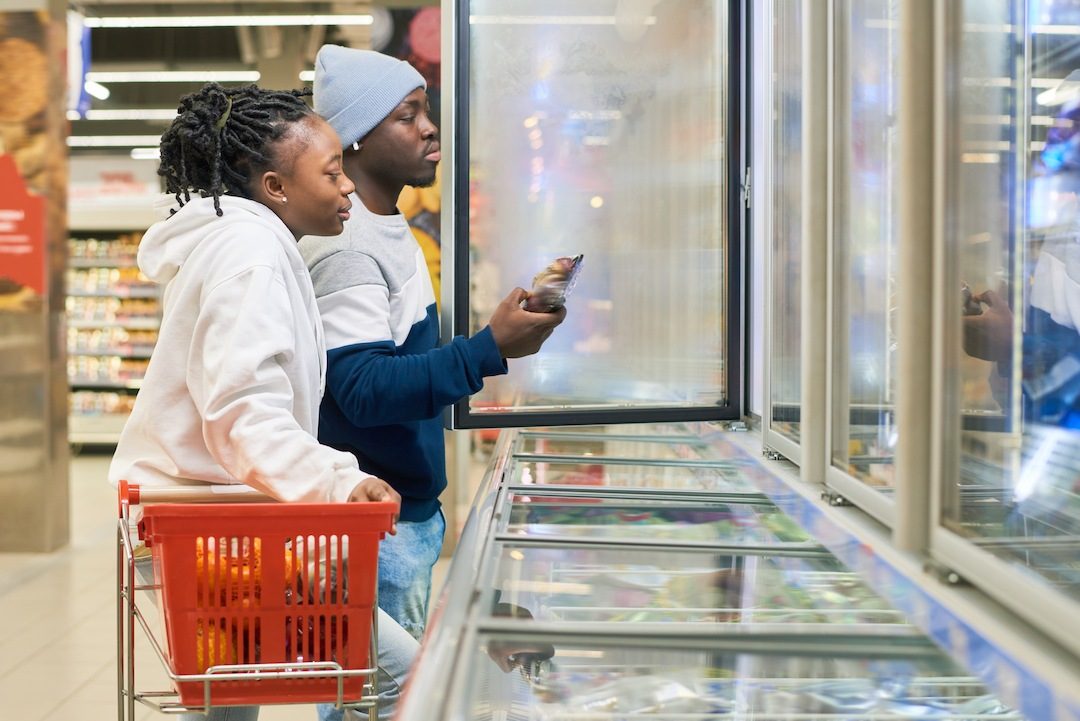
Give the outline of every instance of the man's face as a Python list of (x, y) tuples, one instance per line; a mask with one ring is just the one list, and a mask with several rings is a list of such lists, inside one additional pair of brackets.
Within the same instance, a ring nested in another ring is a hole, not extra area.
[(358, 160), (368, 175), (394, 183), (419, 187), (428, 187), (435, 182), (436, 168), (441, 158), (438, 129), (428, 115), (430, 109), (426, 93), (421, 87), (411, 93), (377, 126), (364, 138)]

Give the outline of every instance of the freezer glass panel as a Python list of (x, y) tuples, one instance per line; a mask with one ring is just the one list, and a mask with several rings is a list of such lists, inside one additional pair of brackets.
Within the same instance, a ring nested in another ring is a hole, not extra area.
[(562, 426), (540, 427), (532, 427), (521, 433), (536, 437), (543, 436), (564, 436), (568, 434), (576, 435), (585, 433), (592, 434), (613, 434), (638, 436), (650, 438), (656, 438), (676, 436), (686, 438), (696, 438), (700, 435), (697, 429), (686, 423), (674, 422), (670, 423), (623, 423), (612, 425), (575, 425), (572, 429)]
[(481, 636), (475, 649), (461, 654), (471, 673), (456, 717), (472, 719), (592, 720), (639, 719), (713, 719), (851, 721), (934, 718), (939, 721), (1019, 721), (1023, 718), (993, 697), (985, 687), (940, 655), (912, 661), (885, 657), (857, 658), (690, 650), (649, 648), (628, 638), (617, 646), (584, 640), (551, 643), (507, 634)]
[(515, 485), (564, 485), (603, 488), (646, 489), (681, 491), (700, 491), (738, 493), (759, 493), (758, 489), (744, 478), (742, 469), (745, 464), (738, 461), (726, 461), (713, 466), (693, 466), (677, 465), (675, 461), (669, 464), (647, 465), (620, 465), (606, 463), (604, 458), (598, 457), (592, 460), (572, 461), (540, 461), (516, 459), (512, 470), (511, 483)]
[(556, 258), (584, 254), (584, 264), (567, 304), (568, 316), (536, 356), (511, 360), (508, 375), (489, 378), (470, 402), (471, 413), (665, 407), (712, 408), (729, 402), (725, 382), (727, 290), (726, 74), (728, 57), (726, 3), (697, 0), (670, 0), (661, 7), (608, 0), (476, 0), (466, 3), (469, 19), (468, 136), (468, 171), (469, 245), (468, 277), (470, 332), (482, 330), (497, 305), (515, 286), (530, 287), (533, 276)]
[(1076, 600), (1080, 600), (1080, 327), (1080, 100), (1080, 51), (1074, 31), (1080, 17), (1072, 3), (1031, 2), (1026, 17), (1019, 3), (968, 0), (963, 3), (964, 21), (956, 73), (962, 80), (956, 119), (961, 145), (950, 158), (953, 177), (950, 228), (960, 285), (951, 320), (963, 329), (952, 349), (954, 407), (963, 415), (952, 424), (958, 433), (959, 476), (945, 486), (944, 525)]
[(772, 186), (774, 190), (772, 223), (771, 341), (770, 364), (771, 429), (795, 441), (799, 442), (799, 427), (801, 355), (801, 281), (802, 117), (802, 0), (779, 0), (774, 5), (773, 50), (774, 77)]
[(805, 532), (786, 515), (770, 504), (753, 504), (666, 500), (625, 500), (614, 498), (561, 498), (548, 496), (515, 494), (510, 500), (511, 506), (504, 532), (533, 537), (557, 537), (568, 538), (703, 541), (725, 544), (733, 543), (763, 545), (779, 543), (798, 543), (814, 546)]
[(904, 624), (906, 620), (835, 559), (824, 554), (820, 557), (749, 556), (665, 550), (575, 549), (502, 545), (494, 576), (495, 606), (489, 610), (493, 616), (520, 615), (512, 609), (525, 609), (536, 620), (564, 622), (705, 622), (727, 624)]
[(894, 419), (896, 356), (895, 260), (898, 225), (898, 24), (899, 4), (891, 0), (849, 0), (841, 3), (837, 31), (840, 42), (836, 117), (838, 144), (834, 247), (833, 319), (835, 331), (832, 450), (832, 465), (871, 486), (884, 489), (893, 485), (896, 433)]
[(684, 440), (647, 439), (634, 439), (627, 437), (607, 437), (603, 434), (592, 434), (592, 438), (523, 435), (515, 452), (537, 454), (631, 458), (669, 460), (689, 459), (700, 460), (710, 457), (710, 447), (701, 441), (688, 438)]

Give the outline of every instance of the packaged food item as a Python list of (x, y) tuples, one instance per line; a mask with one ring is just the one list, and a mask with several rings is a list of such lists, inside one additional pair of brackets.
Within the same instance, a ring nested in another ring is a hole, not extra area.
[(564, 306), (566, 299), (576, 283), (583, 261), (583, 253), (573, 257), (559, 257), (534, 277), (532, 289), (524, 304), (525, 309), (532, 312), (553, 312)]

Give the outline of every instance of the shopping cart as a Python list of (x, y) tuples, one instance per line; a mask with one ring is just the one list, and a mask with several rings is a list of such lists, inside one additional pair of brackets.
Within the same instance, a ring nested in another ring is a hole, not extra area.
[[(392, 526), (394, 503), (282, 504), (245, 487), (203, 487), (143, 488), (122, 482), (119, 488), (118, 554), (117, 559), (118, 719), (133, 721), (136, 701), (164, 713), (203, 712), (222, 706), (330, 702), (349, 709), (366, 710), (372, 720), (378, 714), (375, 681), (377, 653), (377, 558), (379, 541)], [(135, 689), (135, 656), (136, 624), (146, 636), (172, 682), (172, 690), (141, 692)], [(138, 591), (153, 592), (166, 643), (160, 643), (136, 597)], [(137, 533), (143, 544), (132, 542), (132, 507), (143, 506)]]

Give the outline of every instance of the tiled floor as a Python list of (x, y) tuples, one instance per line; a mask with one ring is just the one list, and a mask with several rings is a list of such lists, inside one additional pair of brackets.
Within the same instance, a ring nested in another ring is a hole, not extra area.
[[(105, 481), (109, 457), (105, 455), (86, 455), (73, 458), (71, 475), (72, 537), (70, 546), (53, 554), (0, 554), (0, 709), (0, 718), (21, 721), (99, 720), (116, 718), (115, 557), (115, 494)], [(138, 690), (166, 690), (164, 676), (150, 646), (142, 640), (136, 647)], [(315, 712), (312, 706), (265, 707), (260, 715), (261, 721), (315, 721)], [(162, 719), (171, 718), (139, 705), (134, 719)], [(439, 561), (434, 588), (439, 589), (446, 562)]]

